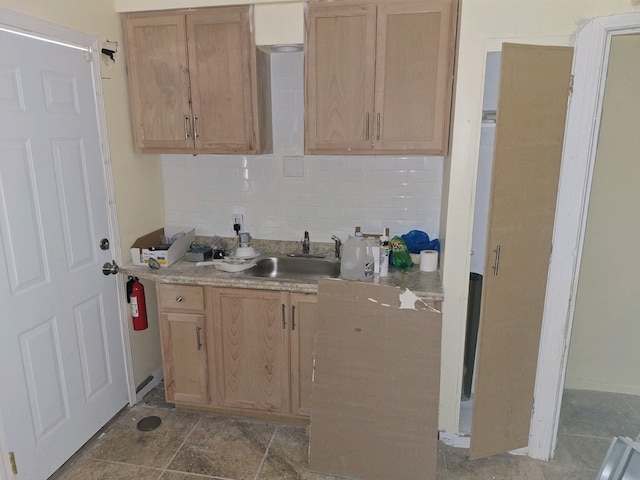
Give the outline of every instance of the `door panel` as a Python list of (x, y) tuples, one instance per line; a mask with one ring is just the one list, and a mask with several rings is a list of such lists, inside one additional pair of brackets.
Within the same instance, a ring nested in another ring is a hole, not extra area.
[(333, 150), (341, 153), (345, 151), (367, 153), (371, 151), (372, 140), (375, 64), (376, 5), (360, 5), (348, 7), (314, 3), (309, 6), (309, 22), (313, 22), (314, 28), (307, 29), (309, 36), (307, 40), (308, 59), (305, 63), (306, 104), (305, 149), (311, 153), (317, 150), (327, 153)]
[(315, 342), (317, 334), (317, 295), (290, 293), (291, 315), (291, 374), (292, 414), (311, 416), (313, 370), (315, 355)]
[(183, 402), (201, 404), (206, 404), (209, 400), (208, 391), (207, 346), (205, 342), (206, 336), (205, 316), (196, 314), (162, 313), (161, 319), (163, 358), (163, 364), (165, 368), (165, 385), (167, 401), (178, 403)]
[(184, 15), (125, 17), (125, 24), (128, 46), (127, 50), (128, 58), (130, 96), (132, 100), (133, 120), (136, 124), (134, 129), (136, 148), (141, 149), (184, 149), (193, 148), (192, 118), (189, 103), (189, 88), (187, 56), (186, 28)]
[(246, 7), (231, 7), (206, 15), (201, 14), (187, 15), (187, 26), (189, 61), (194, 122), (195, 146), (199, 149), (215, 149), (219, 152), (247, 151), (251, 149), (253, 137), (252, 92), (249, 56), (255, 47), (250, 43), (251, 36), (248, 30), (250, 22), (247, 18), (249, 13)]
[(539, 344), (555, 209), (573, 51), (567, 47), (545, 47), (526, 45), (504, 44), (502, 54), (500, 88), (492, 180), (488, 238), (478, 347), (470, 457), (474, 459), (523, 447), (528, 445)]
[(4, 385), (0, 402), (9, 450), (15, 452), (19, 479), (46, 479), (102, 426), (126, 404), (128, 399), (116, 277), (102, 275), (102, 264), (112, 260), (112, 253), (98, 249), (100, 239), (110, 237), (106, 192), (92, 66), (85, 58), (85, 51), (1, 31), (0, 78), (5, 86), (0, 103), (0, 315), (0, 364), (12, 367), (0, 369), (0, 385)]
[(245, 408), (278, 412), (289, 412), (289, 349), (286, 312), (287, 296), (286, 292), (276, 292), (234, 289), (214, 289), (214, 323), (216, 342), (215, 349), (219, 399), (221, 406)]
[(376, 98), (375, 115), (376, 149), (402, 151), (438, 151), (447, 150), (444, 144), (448, 126), (448, 113), (450, 108), (445, 99), (449, 98), (451, 61), (453, 54), (449, 49), (452, 27), (452, 2), (437, 0), (381, 4), (378, 8), (376, 60)]

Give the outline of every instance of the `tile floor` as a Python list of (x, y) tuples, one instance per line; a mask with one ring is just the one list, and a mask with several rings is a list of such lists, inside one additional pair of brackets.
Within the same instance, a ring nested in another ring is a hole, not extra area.
[[(179, 411), (164, 402), (161, 388), (156, 388), (138, 405), (124, 410), (60, 469), (49, 480), (105, 480), (128, 479), (151, 480), (198, 480), (208, 479), (241, 480), (320, 480), (336, 478), (309, 472), (307, 462), (308, 437), (304, 426), (295, 426), (206, 413)], [(439, 448), (437, 480), (475, 479), (482, 480), (594, 480), (613, 436), (637, 436), (640, 431), (640, 396), (571, 390), (567, 390), (563, 401), (556, 458), (553, 462), (541, 462), (525, 457), (506, 454), (470, 462), (466, 451), (441, 444)], [(138, 421), (149, 414), (162, 418), (162, 425), (151, 432), (141, 432), (136, 427)]]

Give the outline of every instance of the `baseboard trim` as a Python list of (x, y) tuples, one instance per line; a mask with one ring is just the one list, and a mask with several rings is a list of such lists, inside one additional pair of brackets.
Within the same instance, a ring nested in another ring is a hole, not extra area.
[(151, 374), (152, 378), (141, 390), (136, 393), (136, 403), (141, 401), (145, 395), (155, 388), (163, 379), (163, 371), (162, 367), (160, 367)]

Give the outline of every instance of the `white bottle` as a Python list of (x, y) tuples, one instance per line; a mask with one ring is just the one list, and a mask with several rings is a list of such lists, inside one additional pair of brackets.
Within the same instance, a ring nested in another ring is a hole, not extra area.
[(389, 237), (384, 235), (379, 237), (380, 249), (380, 276), (384, 277), (388, 276), (389, 260), (389, 254), (390, 250), (389, 243)]
[(362, 234), (356, 233), (355, 237), (350, 237), (344, 244), (342, 249), (340, 273), (342, 278), (350, 280), (363, 280), (372, 275), (374, 267), (374, 260), (370, 241), (362, 237)]

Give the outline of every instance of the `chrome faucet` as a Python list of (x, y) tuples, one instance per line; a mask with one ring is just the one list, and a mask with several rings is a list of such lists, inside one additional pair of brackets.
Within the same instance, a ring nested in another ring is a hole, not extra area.
[(302, 246), (303, 254), (309, 254), (310, 250), (310, 245), (309, 232), (305, 230), (304, 234), (304, 238), (301, 243), (302, 243)]
[(336, 235), (332, 235), (332, 237), (331, 237), (335, 244), (335, 258), (340, 259), (341, 255), (341, 251), (340, 251), (342, 243), (340, 239)]

